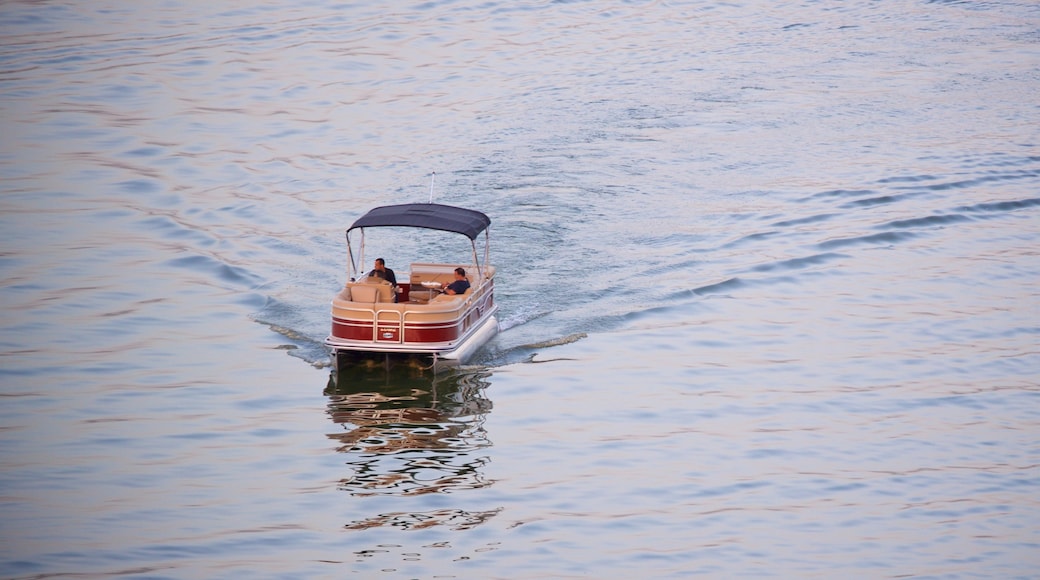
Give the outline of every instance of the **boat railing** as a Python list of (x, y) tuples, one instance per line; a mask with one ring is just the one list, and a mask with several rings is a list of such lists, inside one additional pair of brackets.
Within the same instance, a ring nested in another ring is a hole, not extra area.
[(394, 342), (404, 342), (405, 330), (411, 324), (422, 324), (428, 328), (449, 328), (460, 325), (460, 335), (465, 334), (468, 327), (466, 323), (474, 310), (479, 308), (481, 313), (494, 305), (485, 303), (491, 296), (493, 281), (485, 280), (482, 284), (462, 295), (454, 296), (442, 295), (440, 300), (427, 303), (357, 302), (338, 297), (334, 302), (334, 311), (346, 316), (353, 315), (361, 319), (359, 322), (372, 324), (372, 336), (370, 340), (374, 342), (387, 342), (379, 337), (380, 329), (395, 328), (397, 338)]

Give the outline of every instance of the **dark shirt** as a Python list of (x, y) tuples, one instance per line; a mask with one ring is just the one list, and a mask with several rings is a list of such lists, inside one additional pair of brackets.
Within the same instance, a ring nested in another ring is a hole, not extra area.
[(383, 271), (373, 269), (368, 275), (370, 277), (378, 277), (386, 280), (390, 282), (390, 284), (396, 286), (397, 284), (396, 278), (394, 273), (392, 269), (385, 267)]
[(455, 294), (461, 295), (468, 289), (470, 288), (470, 284), (468, 280), (463, 279), (461, 280), (457, 280), (453, 282), (446, 287), (446, 290), (451, 290), (455, 292)]

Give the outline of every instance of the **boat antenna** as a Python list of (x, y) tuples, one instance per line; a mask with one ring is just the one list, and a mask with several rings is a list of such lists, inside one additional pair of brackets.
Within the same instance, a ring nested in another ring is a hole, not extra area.
[(433, 195), (434, 183), (436, 174), (435, 171), (431, 173), (431, 177), (429, 195), (429, 203), (433, 204)]

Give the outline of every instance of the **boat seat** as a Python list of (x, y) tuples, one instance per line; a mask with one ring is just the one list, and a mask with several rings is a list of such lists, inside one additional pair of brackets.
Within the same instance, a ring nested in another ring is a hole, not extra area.
[(355, 302), (368, 303), (375, 303), (378, 297), (378, 287), (374, 285), (357, 284), (350, 287), (350, 300)]
[(394, 290), (390, 283), (384, 280), (377, 278), (368, 278), (361, 282), (348, 283), (348, 287), (350, 291), (350, 299), (355, 302), (368, 303), (394, 303)]
[(443, 303), (461, 299), (463, 295), (459, 295), (439, 294), (430, 302), (437, 303)]

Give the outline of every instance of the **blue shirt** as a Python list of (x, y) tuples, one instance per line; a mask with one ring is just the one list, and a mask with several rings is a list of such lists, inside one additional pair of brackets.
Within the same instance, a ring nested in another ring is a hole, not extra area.
[(463, 279), (461, 280), (457, 280), (453, 282), (446, 287), (446, 290), (451, 290), (455, 292), (455, 294), (463, 294), (466, 290), (470, 288), (470, 284), (468, 280)]

